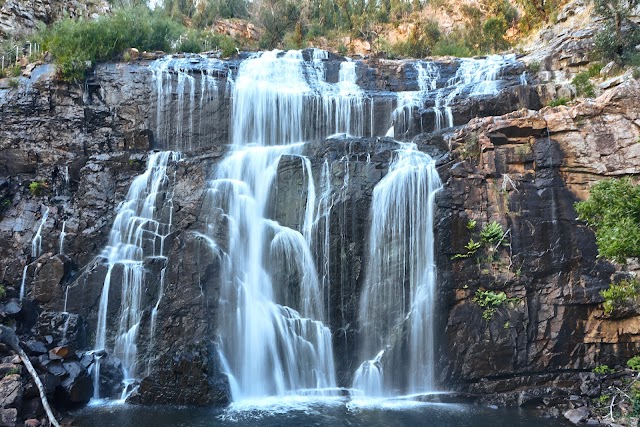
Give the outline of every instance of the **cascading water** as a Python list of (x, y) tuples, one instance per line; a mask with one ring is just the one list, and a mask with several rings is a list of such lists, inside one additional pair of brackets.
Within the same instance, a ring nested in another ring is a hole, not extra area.
[[(322, 322), (325, 318), (321, 288), (309, 245), (315, 209), (315, 189), (310, 164), (301, 154), (304, 139), (314, 133), (304, 128), (310, 117), (305, 107), (313, 99), (323, 99), (323, 75), (319, 73), (318, 57), (308, 63), (299, 51), (282, 52), (274, 51), (256, 55), (240, 64), (233, 89), (232, 129), (234, 149), (220, 165), (208, 191), (206, 205), (210, 208), (212, 217), (221, 213), (227, 218), (229, 242), (228, 254), (229, 262), (223, 264), (219, 339), (221, 358), (229, 376), (234, 400), (306, 392), (336, 387), (330, 330)], [(267, 217), (268, 205), (279, 162), (283, 155), (300, 156), (307, 183), (302, 232), (281, 225)], [(336, 107), (334, 129), (349, 123), (348, 112)], [(322, 83), (312, 87), (309, 82)]]
[(67, 234), (65, 231), (66, 225), (66, 219), (63, 223), (60, 235), (59, 246), (59, 252), (60, 254), (64, 254), (64, 240)]
[[(120, 207), (110, 234), (109, 243), (102, 253), (108, 266), (101, 294), (98, 316), (95, 350), (107, 350), (107, 315), (110, 289), (114, 284), (122, 288), (122, 299), (117, 332), (115, 336), (114, 353), (122, 362), (125, 381), (134, 380), (137, 372), (137, 340), (143, 309), (140, 304), (145, 271), (144, 262), (151, 257), (163, 258), (164, 240), (171, 230), (171, 198), (166, 191), (170, 181), (167, 175), (168, 162), (179, 160), (180, 155), (172, 152), (160, 152), (150, 154), (145, 172), (134, 179), (129, 189), (126, 199)], [(97, 358), (94, 368), (94, 398), (99, 398), (100, 358)], [(121, 277), (121, 283), (113, 283), (112, 277)], [(120, 275), (113, 274), (116, 268), (121, 269)]]
[(45, 212), (42, 217), (41, 221), (32, 241), (32, 247), (31, 254), (34, 259), (38, 257), (42, 254), (42, 230), (45, 224), (48, 219), (49, 213), (49, 207), (46, 207)]
[[(364, 291), (361, 297), (359, 320), (362, 339), (362, 355), (365, 361), (358, 370), (353, 386), (368, 395), (388, 394), (396, 390), (402, 381), (398, 378), (402, 371), (408, 372), (409, 381), (404, 385), (407, 392), (415, 393), (434, 390), (434, 347), (433, 332), (436, 273), (434, 255), (434, 196), (442, 186), (435, 167), (435, 161), (428, 155), (419, 151), (409, 143), (395, 154), (387, 175), (375, 186), (372, 204), (372, 221), (369, 239), (369, 252)], [(394, 346), (401, 346), (404, 334), (408, 334), (408, 366), (385, 366), (385, 377), (383, 382), (382, 371), (384, 351), (392, 351)], [(374, 360), (365, 360), (377, 354)]]
[(476, 97), (497, 94), (500, 75), (505, 68), (516, 63), (515, 55), (494, 55), (481, 59), (461, 59), (455, 75), (447, 80), (445, 85), (438, 88), (438, 81), (442, 75), (438, 64), (432, 62), (418, 61), (413, 66), (417, 74), (418, 91), (399, 92), (397, 96), (396, 107), (392, 115), (393, 125), (386, 134), (400, 140), (412, 126), (413, 110), (423, 108), (428, 99), (433, 95), (434, 129), (439, 130), (454, 126), (454, 121), (452, 105), (456, 98), (465, 95)]
[(387, 133), (387, 136), (399, 138), (402, 132), (410, 129), (412, 125), (414, 108), (421, 108), (425, 98), (430, 91), (434, 91), (437, 86), (437, 82), (440, 77), (440, 72), (438, 68), (434, 63), (428, 62), (416, 62), (414, 66), (418, 74), (417, 79), (419, 91), (411, 91), (399, 92), (397, 96), (397, 108), (392, 112), (393, 126)]
[[(192, 58), (175, 58), (170, 55), (162, 59), (154, 62), (150, 67), (155, 84), (157, 100), (156, 104), (155, 133), (156, 139), (162, 144), (170, 143), (172, 147), (178, 147), (185, 150), (191, 150), (195, 148), (193, 143), (194, 137), (198, 135), (200, 143), (206, 139), (204, 134), (210, 110), (206, 109), (218, 99), (219, 89), (217, 74), (221, 69), (222, 60), (199, 55)], [(200, 75), (198, 80), (193, 74), (194, 68)], [(196, 103), (196, 92), (199, 99)]]
[[(331, 312), (345, 312), (348, 307), (331, 307), (330, 292), (344, 294), (346, 277), (338, 277), (331, 284), (331, 216), (334, 204), (348, 198), (357, 184), (350, 185), (351, 173), (361, 167), (346, 155), (340, 161), (326, 157), (319, 177), (312, 176), (321, 166), (304, 155), (310, 150), (306, 143), (322, 141), (331, 135), (342, 134), (358, 137), (389, 126), (388, 122), (374, 124), (374, 105), (370, 94), (356, 84), (363, 65), (349, 60), (340, 62), (340, 69), (325, 69), (328, 53), (318, 50), (258, 53), (232, 65), (205, 56), (169, 57), (158, 61), (151, 67), (157, 91), (156, 142), (193, 151), (211, 129), (211, 105), (228, 96), (231, 100), (230, 153), (219, 163), (207, 188), (202, 213), (207, 225), (196, 235), (218, 259), (221, 277), (218, 338), (220, 361), (236, 401), (274, 395), (331, 393), (336, 384), (331, 332), (328, 327)], [(423, 392), (435, 389), (433, 319), (436, 278), (433, 244), (434, 197), (440, 187), (434, 160), (410, 144), (401, 144), (386, 175), (375, 187), (372, 206), (372, 221), (359, 319), (363, 362), (355, 373), (353, 386), (369, 396), (382, 396), (402, 392)], [(137, 338), (144, 309), (150, 312), (150, 340), (146, 348), (153, 353), (158, 311), (163, 296), (167, 266), (161, 270), (157, 296), (145, 309), (139, 302), (146, 258), (164, 256), (163, 242), (171, 227), (172, 194), (166, 170), (173, 153), (151, 154), (146, 172), (135, 180), (116, 218), (108, 247), (104, 253), (108, 266), (100, 304), (96, 351), (107, 347), (107, 304), (112, 278), (122, 276), (122, 305), (114, 345), (114, 354), (122, 360), (127, 380), (135, 377), (138, 370)], [(451, 104), (456, 97), (494, 94), (500, 70), (515, 58), (491, 57), (481, 60), (461, 61), (455, 76), (443, 85), (441, 65), (422, 61), (415, 63), (419, 91), (398, 93), (388, 136), (410, 138), (416, 110), (434, 102), (436, 129), (454, 125)], [(276, 222), (278, 170), (281, 160), (286, 158), (288, 167), (298, 161), (302, 172), (302, 197), (291, 202), (300, 216), (291, 228)], [(399, 367), (397, 352), (407, 350)], [(98, 393), (99, 359), (95, 373)], [(226, 90), (219, 84), (226, 75)]]

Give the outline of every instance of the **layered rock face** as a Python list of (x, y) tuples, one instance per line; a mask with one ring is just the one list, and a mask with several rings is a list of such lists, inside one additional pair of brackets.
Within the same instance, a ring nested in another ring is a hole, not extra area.
[[(589, 183), (611, 174), (636, 174), (637, 109), (633, 99), (639, 90), (634, 84), (621, 87), (595, 103), (568, 109), (520, 110), (540, 108), (534, 87), (522, 80), (523, 66), (515, 60), (502, 67), (494, 88), (449, 85), (462, 65), (459, 61), (420, 63), (390, 61), (356, 65), (351, 67), (362, 94), (347, 107), (363, 118), (361, 128), (328, 138), (331, 127), (323, 113), (338, 104), (313, 101), (301, 118), (307, 143), (300, 151), (281, 155), (266, 211), (271, 221), (304, 233), (306, 202), (311, 199), (309, 177), (313, 178), (315, 203), (327, 218), (314, 232), (312, 254), (318, 276), (330, 286), (324, 287), (325, 321), (332, 334), (337, 386), (349, 386), (360, 361), (359, 301), (364, 286), (373, 189), (386, 173), (400, 144), (383, 135), (413, 141), (436, 160), (444, 187), (436, 198), (437, 328), (439, 388), (485, 393), (511, 391), (553, 382), (600, 363), (613, 364), (636, 352), (635, 318), (612, 320), (601, 316), (599, 291), (607, 287), (615, 268), (597, 259), (593, 233), (576, 223), (573, 202), (587, 193)], [(193, 56), (132, 64), (99, 64), (85, 87), (58, 84), (50, 66), (39, 67), (18, 89), (0, 91), (3, 126), (0, 130), (1, 220), (0, 266), (10, 299), (18, 297), (20, 288), (48, 317), (64, 311), (80, 315), (75, 324), (76, 350), (97, 349), (100, 319), (105, 318), (106, 354), (80, 355), (81, 364), (100, 367), (101, 375), (92, 384), (93, 395), (116, 396), (121, 374), (114, 356), (124, 311), (131, 304), (121, 286), (108, 288), (108, 305), (102, 307), (105, 278), (110, 273), (112, 283), (124, 283), (122, 266), (110, 270), (105, 251), (116, 215), (134, 179), (145, 174), (149, 150), (180, 150), (183, 159), (167, 162), (166, 176), (156, 193), (157, 222), (164, 228), (153, 231), (162, 249), (139, 246), (146, 255), (141, 263), (140, 321), (136, 323), (134, 365), (139, 387), (129, 398), (132, 402), (203, 404), (228, 402), (232, 386), (219, 345), (222, 276), (230, 243), (224, 215), (211, 216), (208, 191), (236, 130), (230, 127), (233, 101), (230, 96), (242, 58), (224, 61)], [(509, 244), (464, 260), (452, 260), (482, 226), (494, 219), (503, 225)], [(479, 287), (503, 291), (518, 300), (486, 322), (472, 298)], [(343, 58), (304, 51), (305, 60), (319, 64), (329, 85), (346, 80)], [(47, 350), (60, 345), (63, 336), (34, 329), (35, 315), (29, 320), (27, 305), (14, 301), (20, 326), (25, 338), (36, 333)], [(299, 277), (269, 272), (292, 289)], [(404, 338), (400, 337), (388, 360), (401, 357)], [(478, 230), (467, 230), (469, 219), (478, 220)], [(455, 133), (453, 127), (469, 123)]]
[[(480, 393), (497, 393), (516, 390), (528, 390), (510, 395), (514, 402), (540, 397), (552, 385), (565, 392), (580, 394), (580, 373), (600, 364), (619, 365), (637, 353), (639, 319), (636, 314), (611, 318), (603, 314), (600, 291), (609, 287), (615, 268), (604, 260), (598, 259), (593, 233), (575, 220), (574, 202), (587, 198), (590, 184), (607, 177), (637, 175), (640, 170), (637, 117), (640, 112), (636, 98), (640, 88), (634, 80), (592, 101), (586, 101), (574, 107), (546, 108), (538, 112), (523, 110), (499, 117), (474, 120), (454, 138), (455, 152), (464, 154), (470, 144), (477, 145), (475, 156), (446, 170), (449, 197), (441, 199), (442, 235), (439, 240), (443, 278), (441, 292), (447, 301), (442, 330), (446, 330), (442, 351), (448, 379), (458, 383), (459, 388)], [(465, 226), (471, 219), (483, 223), (498, 221), (508, 233), (509, 249), (496, 246), (495, 253), (481, 253), (467, 260), (449, 260), (454, 254), (466, 252), (464, 245), (477, 235)], [(497, 312), (489, 323), (482, 320), (482, 308), (471, 300), (479, 288), (505, 292), (516, 300)]]
[(10, 36), (21, 36), (35, 30), (38, 22), (49, 24), (64, 18), (96, 17), (106, 12), (110, 9), (110, 5), (104, 1), (91, 1), (87, 2), (73, 1), (62, 1), (62, 2), (46, 0), (24, 1), (26, 0), (7, 0), (0, 8), (0, 37), (7, 38)]

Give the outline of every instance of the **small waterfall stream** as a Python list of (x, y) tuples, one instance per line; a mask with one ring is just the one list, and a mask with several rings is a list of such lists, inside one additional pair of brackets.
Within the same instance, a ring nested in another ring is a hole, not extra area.
[[(122, 295), (118, 326), (114, 344), (114, 353), (121, 361), (123, 366), (125, 381), (135, 379), (138, 365), (137, 356), (137, 340), (143, 308), (140, 303), (145, 271), (144, 261), (150, 257), (164, 258), (164, 240), (171, 230), (171, 197), (165, 197), (170, 180), (167, 175), (168, 162), (179, 160), (180, 154), (165, 151), (150, 154), (145, 172), (135, 178), (130, 187), (126, 199), (120, 206), (109, 237), (109, 243), (102, 255), (108, 265), (100, 299), (95, 347), (96, 351), (107, 350), (107, 322), (110, 288), (115, 285), (120, 287)], [(100, 398), (100, 359), (98, 356), (94, 369), (94, 398)], [(119, 283), (112, 283), (117, 279)]]
[[(409, 336), (407, 359), (411, 380), (407, 390), (412, 393), (434, 390), (434, 344), (433, 335), (436, 274), (434, 251), (434, 196), (442, 186), (433, 159), (410, 144), (406, 144), (405, 148), (399, 150), (389, 168), (389, 173), (375, 186), (372, 204), (372, 223), (369, 238), (368, 264), (364, 290), (361, 297), (359, 320), (363, 339), (362, 354), (365, 359), (378, 354), (372, 361), (366, 360), (359, 369), (354, 380), (354, 388), (364, 389), (366, 395), (389, 394), (391, 381), (383, 382), (381, 361), (386, 349), (401, 345), (405, 334)], [(387, 376), (394, 375), (398, 379), (401, 370), (406, 370), (407, 366), (386, 368)]]

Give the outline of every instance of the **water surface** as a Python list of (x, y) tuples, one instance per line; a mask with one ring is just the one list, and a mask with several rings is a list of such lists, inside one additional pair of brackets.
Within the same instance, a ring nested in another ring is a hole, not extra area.
[(89, 406), (74, 413), (75, 425), (81, 427), (147, 427), (151, 426), (158, 427), (290, 427), (297, 426), (368, 427), (404, 426), (481, 427), (542, 427), (569, 426), (565, 421), (540, 417), (539, 413), (512, 408), (494, 409), (484, 405), (427, 403), (399, 400), (347, 400), (343, 398), (325, 398), (321, 400), (310, 400), (306, 398), (284, 398), (280, 397), (251, 402), (235, 403), (227, 408), (213, 408), (132, 406), (123, 404), (109, 404), (98, 406)]

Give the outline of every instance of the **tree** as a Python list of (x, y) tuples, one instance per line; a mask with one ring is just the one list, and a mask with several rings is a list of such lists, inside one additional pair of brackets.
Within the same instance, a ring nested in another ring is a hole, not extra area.
[(296, 2), (292, 0), (263, 0), (255, 5), (254, 14), (254, 20), (263, 28), (263, 33), (260, 43), (262, 47), (271, 49), (276, 47), (280, 43), (287, 32), (294, 29), (300, 17), (300, 10)]
[(640, 31), (635, 23), (629, 20), (633, 8), (640, 4), (640, 0), (594, 0), (594, 13), (605, 19), (605, 28), (596, 35), (596, 51), (597, 55), (606, 60), (613, 60), (622, 65), (629, 62), (633, 62), (636, 56), (635, 46), (640, 43)]
[(520, 21), (520, 25), (523, 30), (528, 32), (538, 27), (542, 24), (549, 21), (550, 18), (558, 9), (562, 0), (515, 0), (521, 6), (524, 11), (524, 16)]
[(489, 50), (496, 52), (506, 48), (510, 44), (505, 40), (504, 35), (507, 29), (507, 24), (505, 20), (498, 17), (491, 17), (485, 21), (482, 28), (485, 41)]

